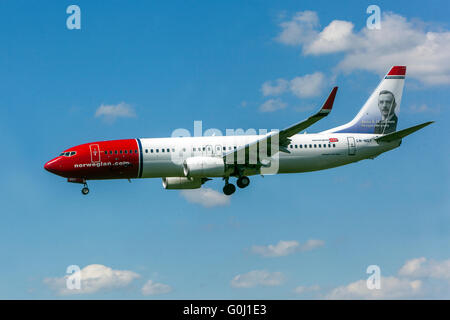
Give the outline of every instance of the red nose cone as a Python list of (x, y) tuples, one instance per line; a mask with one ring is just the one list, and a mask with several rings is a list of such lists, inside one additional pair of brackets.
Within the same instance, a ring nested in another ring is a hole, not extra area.
[(44, 168), (46, 170), (50, 172), (55, 174), (59, 174), (60, 172), (60, 165), (58, 165), (58, 163), (59, 157), (45, 163)]

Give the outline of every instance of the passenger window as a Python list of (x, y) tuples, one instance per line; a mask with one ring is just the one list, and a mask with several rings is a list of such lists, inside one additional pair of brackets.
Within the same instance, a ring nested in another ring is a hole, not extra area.
[(139, 150), (135, 150), (136, 155), (138, 151)]
[(168, 148), (167, 147), (166, 152), (170, 153), (170, 149)]
[(75, 150), (74, 152), (73, 150), (70, 154), (70, 156), (72, 156), (76, 154)]
[(175, 148), (172, 148), (172, 152), (175, 152)]
[(322, 147), (320, 143), (319, 146), (320, 149)]
[(202, 150), (205, 151), (205, 147), (203, 147)]
[(109, 153), (106, 151), (104, 151), (105, 155), (107, 155)]
[(145, 153), (148, 153), (148, 149), (145, 149)]
[(70, 155), (70, 152), (67, 152), (63, 155), (67, 157)]
[(112, 154), (112, 151), (110, 149), (109, 154)]
[(316, 146), (318, 145), (314, 144), (314, 148), (318, 147)]
[(335, 143), (334, 145), (333, 143), (333, 147), (336, 147)]
[(300, 143), (299, 148), (302, 148), (302, 145)]
[(124, 151), (120, 150), (120, 154), (124, 153), (122, 152)]
[(162, 147), (161, 152), (165, 152), (165, 151)]
[(153, 153), (153, 149), (150, 149), (150, 152)]
[(194, 153), (196, 150), (196, 148), (193, 148)]
[(159, 149), (156, 149), (156, 153), (159, 153)]
[(116, 155), (118, 153), (116, 149), (114, 152)]
[(223, 147), (223, 151), (226, 151), (226, 147)]
[(297, 148), (297, 145), (295, 145), (295, 148)]
[(310, 143), (309, 148), (312, 148), (312, 145)]
[(292, 149), (293, 147), (293, 145), (288, 146)]
[(127, 150), (124, 150), (124, 153), (127, 154)]

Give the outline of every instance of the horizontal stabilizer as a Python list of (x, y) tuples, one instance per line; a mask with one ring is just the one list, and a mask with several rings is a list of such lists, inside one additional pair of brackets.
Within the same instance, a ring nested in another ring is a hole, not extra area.
[(435, 121), (431, 121), (424, 123), (405, 129), (398, 131), (379, 137), (375, 139), (378, 142), (389, 142), (404, 138), (405, 137), (433, 123)]

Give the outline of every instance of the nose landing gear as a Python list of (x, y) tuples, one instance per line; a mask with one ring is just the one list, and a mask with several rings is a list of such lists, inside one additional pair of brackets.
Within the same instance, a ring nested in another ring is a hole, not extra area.
[(83, 195), (87, 195), (89, 193), (89, 189), (87, 184), (87, 180), (84, 178), (68, 178), (67, 181), (71, 183), (79, 183), (84, 185), (84, 186), (81, 191), (81, 192)]
[(87, 195), (89, 193), (89, 189), (86, 183), (85, 182), (84, 186), (81, 191), (83, 195)]

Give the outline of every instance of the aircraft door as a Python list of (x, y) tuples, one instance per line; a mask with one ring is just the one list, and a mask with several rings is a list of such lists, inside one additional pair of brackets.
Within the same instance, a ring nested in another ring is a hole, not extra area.
[(100, 154), (99, 145), (97, 144), (91, 144), (90, 146), (91, 162), (94, 163), (100, 162)]
[(347, 137), (348, 143), (348, 155), (355, 155), (356, 153), (356, 143), (354, 137)]

